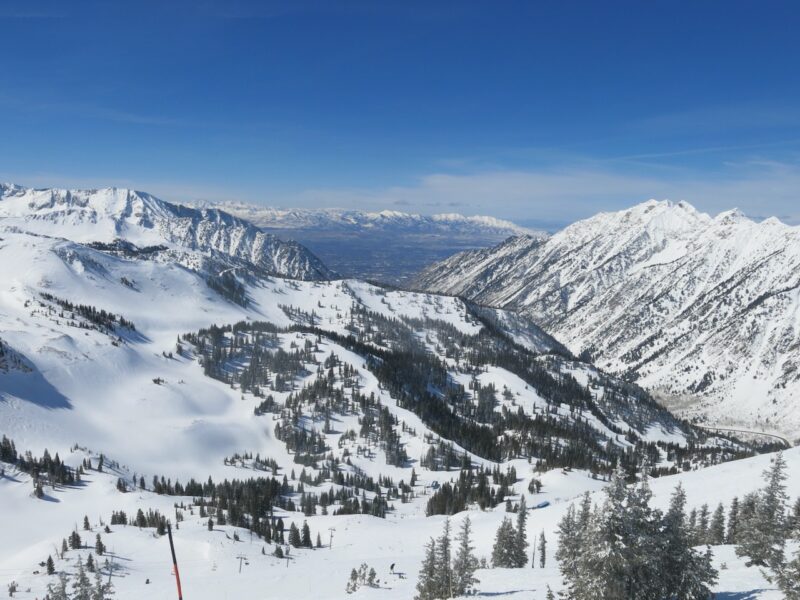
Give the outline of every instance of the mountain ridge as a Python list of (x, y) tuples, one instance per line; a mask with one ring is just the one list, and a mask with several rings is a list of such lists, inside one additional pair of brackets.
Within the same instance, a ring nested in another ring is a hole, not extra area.
[(481, 303), (522, 311), (577, 353), (592, 355), (604, 368), (629, 377), (666, 398), (691, 403), (686, 414), (726, 423), (751, 424), (781, 428), (793, 435), (800, 431), (800, 417), (792, 407), (792, 396), (800, 387), (800, 326), (796, 319), (799, 309), (800, 228), (787, 225), (774, 218), (756, 222), (734, 209), (711, 217), (688, 204), (652, 200), (622, 211), (602, 213), (571, 225), (542, 242), (523, 237), (512, 238), (491, 249), (456, 255), (429, 268), (413, 282), (418, 289), (456, 294)]
[(122, 188), (108, 188), (85, 190), (73, 190), (52, 188), (36, 189), (4, 183), (0, 188), (0, 225), (11, 226), (41, 234), (60, 236), (82, 243), (111, 243), (120, 238), (140, 246), (166, 245), (173, 251), (232, 259), (230, 268), (241, 262), (270, 273), (301, 279), (329, 279), (335, 275), (317, 257), (297, 242), (281, 240), (243, 219), (217, 209), (197, 209), (164, 201), (148, 193)]

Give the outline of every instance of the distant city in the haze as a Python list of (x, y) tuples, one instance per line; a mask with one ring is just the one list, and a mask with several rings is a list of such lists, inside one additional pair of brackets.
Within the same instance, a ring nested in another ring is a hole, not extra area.
[(800, 10), (791, 2), (439, 2), (231, 0), (117, 1), (0, 0), (0, 591), (14, 600), (240, 599), (353, 600), (799, 600), (800, 596), (800, 188)]

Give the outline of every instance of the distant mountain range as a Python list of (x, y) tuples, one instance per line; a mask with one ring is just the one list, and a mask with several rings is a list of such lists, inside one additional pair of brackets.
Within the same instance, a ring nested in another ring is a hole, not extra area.
[(369, 212), (339, 209), (280, 209), (235, 202), (214, 204), (200, 203), (197, 208), (217, 208), (245, 219), (282, 239), (296, 240), (309, 248), (334, 270), (345, 276), (398, 284), (406, 283), (428, 265), (461, 251), (490, 246), (513, 236), (528, 235), (538, 239), (546, 237), (546, 233), (521, 227), (511, 222), (484, 216), (465, 216), (453, 213), (428, 216), (394, 211)]
[(418, 289), (460, 295), (483, 304), (514, 309), (533, 319), (577, 354), (582, 353), (610, 371), (622, 374), (659, 393), (666, 402), (719, 423), (731, 423), (795, 433), (800, 432), (800, 412), (796, 401), (800, 392), (800, 228), (785, 225), (773, 217), (757, 223), (734, 210), (713, 217), (697, 211), (690, 204), (650, 201), (627, 210), (600, 214), (576, 223), (547, 239), (519, 235), (490, 249), (462, 252), (426, 269), (413, 283)]

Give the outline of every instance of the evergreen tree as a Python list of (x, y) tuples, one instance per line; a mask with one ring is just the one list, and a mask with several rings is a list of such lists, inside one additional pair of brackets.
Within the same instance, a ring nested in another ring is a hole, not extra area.
[(527, 510), (526, 501), (524, 495), (522, 495), (517, 515), (517, 524), (513, 552), (514, 550), (514, 558), (515, 566), (519, 568), (525, 567), (527, 563), (527, 552), (528, 544), (526, 532)]
[(83, 528), (86, 532), (87, 531), (91, 529), (89, 521), (88, 516), (84, 516), (83, 524)]
[(438, 539), (436, 545), (436, 568), (437, 574), (435, 587), (436, 587), (437, 598), (451, 598), (453, 586), (452, 576), (451, 557), (450, 522), (447, 518), (444, 523), (442, 533)]
[(71, 549), (81, 549), (81, 538), (77, 531), (73, 531), (70, 536), (69, 541), (69, 545)]
[(791, 531), (797, 539), (800, 539), (800, 498), (799, 496), (793, 506), (790, 521), (790, 527)]
[(559, 526), (560, 540), (557, 556), (563, 561), (560, 567), (568, 588), (567, 596), (573, 600), (660, 600), (669, 599), (696, 600), (709, 598), (709, 585), (715, 581), (716, 573), (711, 567), (710, 551), (702, 555), (693, 550), (684, 514), (685, 496), (679, 487), (666, 516), (650, 508), (651, 493), (646, 480), (637, 486), (626, 487), (622, 471), (618, 470), (604, 490), (606, 497), (601, 506), (592, 510), (587, 498), (579, 514), (574, 508), (568, 511)]
[(546, 564), (546, 540), (545, 535), (543, 530), (540, 534), (538, 543), (539, 563), (540, 568), (545, 568)]
[(79, 556), (77, 565), (78, 567), (78, 571), (73, 586), (74, 593), (71, 600), (91, 600), (92, 588), (91, 583), (87, 575), (81, 558)]
[(800, 600), (800, 547), (795, 552), (794, 558), (780, 569), (776, 578), (779, 588), (784, 594), (786, 600)]
[(48, 557), (46, 563), (46, 571), (48, 575), (53, 575), (55, 572), (55, 567), (54, 562), (51, 555), (48, 555)]
[(345, 591), (349, 594), (354, 593), (358, 588), (358, 572), (354, 567), (351, 571), (350, 577), (346, 585)]
[(728, 518), (728, 522), (726, 538), (726, 543), (731, 544), (737, 544), (737, 531), (739, 523), (739, 502), (738, 497), (734, 497), (731, 503)]
[(95, 573), (95, 578), (94, 586), (92, 590), (91, 600), (109, 600), (114, 593), (112, 583), (108, 581), (104, 583), (99, 568)]
[(708, 536), (708, 543), (712, 545), (720, 545), (725, 543), (725, 521), (724, 506), (720, 503), (715, 510), (711, 518)]
[(517, 566), (517, 558), (515, 550), (516, 540), (516, 533), (510, 520), (506, 516), (498, 528), (492, 554), (492, 563), (495, 568), (513, 568)]
[(678, 485), (673, 493), (668, 510), (664, 517), (661, 532), (662, 544), (660, 550), (661, 564), (660, 568), (664, 597), (686, 600), (703, 600), (711, 596), (709, 585), (716, 581), (716, 573), (711, 565), (710, 553), (700, 554), (692, 548), (692, 535), (687, 526), (685, 514), (686, 496), (682, 486)]
[(67, 589), (68, 580), (66, 574), (62, 572), (58, 577), (58, 582), (56, 585), (48, 584), (47, 593), (50, 600), (70, 600)]
[(310, 548), (312, 547), (312, 541), (311, 536), (310, 529), (306, 521), (303, 522), (302, 531), (301, 544), (303, 547)]
[(703, 544), (709, 544), (709, 505), (704, 503), (701, 507), (698, 515), (696, 535), (695, 537), (698, 545)]
[(86, 564), (86, 568), (88, 572), (93, 573), (95, 572), (95, 562), (91, 553), (90, 553), (87, 558)]
[(436, 544), (432, 537), (426, 546), (425, 557), (420, 572), (418, 582), (416, 587), (417, 593), (414, 600), (434, 600), (438, 599), (436, 586), (437, 572), (437, 561)]
[(289, 536), (288, 540), (290, 545), (294, 547), (300, 547), (302, 543), (300, 532), (298, 528), (293, 521), (290, 526)]
[(478, 567), (478, 561), (473, 552), (474, 549), (471, 543), (471, 521), (468, 515), (464, 520), (456, 540), (457, 547), (456, 554), (453, 563), (453, 584), (452, 588), (454, 596), (462, 596), (471, 592), (479, 581), (475, 577), (475, 572)]
[(763, 474), (767, 485), (757, 496), (753, 513), (743, 523), (739, 543), (736, 550), (737, 555), (749, 557), (751, 564), (776, 569), (783, 562), (786, 532), (786, 508), (788, 500), (785, 483), (786, 477), (786, 465), (782, 453), (779, 452), (772, 461), (772, 466)]
[(95, 552), (96, 552), (98, 556), (102, 556), (104, 554), (105, 550), (105, 546), (102, 541), (99, 533), (96, 535)]

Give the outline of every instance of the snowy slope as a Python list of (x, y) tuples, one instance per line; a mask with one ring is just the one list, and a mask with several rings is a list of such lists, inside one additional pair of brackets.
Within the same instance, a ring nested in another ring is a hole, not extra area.
[[(228, 324), (246, 320), (266, 321), (282, 327), (310, 324), (343, 337), (352, 333), (354, 310), (367, 310), (391, 319), (410, 320), (397, 326), (411, 335), (423, 335), (426, 319), (468, 335), (476, 335), (484, 325), (463, 301), (452, 297), (387, 290), (358, 281), (308, 282), (267, 278), (247, 286), (248, 307), (227, 301), (209, 287), (201, 276), (176, 264), (122, 257), (68, 241), (5, 230), (0, 241), (0, 338), (8, 355), (17, 357), (16, 365), (0, 373), (0, 421), (3, 431), (23, 446), (38, 452), (55, 442), (64, 447), (77, 443), (112, 453), (121, 463), (152, 473), (168, 454), (177, 458), (171, 469), (177, 474), (198, 476), (197, 467), (207, 471), (210, 459), (258, 447), (263, 438), (262, 425), (252, 419), (252, 402), (242, 405), (239, 393), (204, 375), (196, 360), (176, 354), (177, 337), (214, 324)], [(100, 331), (43, 295), (114, 312), (135, 325), (135, 332), (118, 326), (114, 331)], [(497, 322), (505, 322), (508, 335), (537, 352), (548, 352), (560, 345), (532, 324), (496, 311)], [(433, 330), (426, 341), (431, 352), (444, 352)], [(585, 371), (599, 381), (604, 376), (578, 364), (576, 373)], [(535, 401), (535, 392), (521, 388), (516, 395)], [(124, 433), (135, 426), (143, 435), (130, 440)], [(509, 373), (503, 373), (498, 384), (516, 379)], [(567, 368), (568, 360), (547, 368)], [(142, 443), (142, 439), (160, 440), (158, 444)], [(300, 311), (290, 317), (285, 307)], [(575, 375), (586, 384), (588, 375)], [(152, 383), (158, 377), (167, 383)]]
[(572, 225), (545, 241), (519, 236), (489, 250), (463, 253), (432, 266), (415, 281), (418, 288), (460, 295), (482, 303), (521, 310), (577, 353), (586, 350), (601, 367), (629, 376), (691, 414), (702, 416), (717, 424), (733, 424), (800, 435), (800, 417), (795, 400), (800, 388), (800, 228), (787, 226), (773, 218), (757, 223), (732, 210), (713, 217), (696, 211), (690, 204), (650, 201), (624, 211), (600, 214)]
[[(308, 519), (313, 531), (321, 533), (325, 548), (312, 550), (292, 549), (289, 561), (273, 558), (274, 545), (250, 537), (246, 530), (218, 525), (208, 532), (205, 521), (186, 509), (179, 529), (174, 532), (185, 598), (204, 600), (220, 598), (287, 598), (332, 600), (349, 596), (343, 592), (350, 570), (364, 562), (377, 570), (379, 588), (361, 588), (353, 598), (404, 600), (413, 597), (425, 542), (440, 532), (445, 517), (424, 517), (419, 505), (412, 502), (384, 520), (365, 516), (315, 516)], [(87, 557), (89, 550), (69, 551), (63, 560), (56, 557), (57, 545), (75, 526), (89, 542), (99, 532), (107, 547), (117, 599), (176, 597), (168, 541), (151, 530), (114, 524), (107, 535), (99, 522), (107, 523), (111, 510), (124, 510), (130, 514), (141, 508), (153, 508), (172, 515), (175, 500), (191, 501), (142, 491), (120, 495), (115, 488), (117, 472), (98, 473), (91, 471), (80, 488), (57, 490), (47, 502), (30, 497), (31, 479), (24, 474), (0, 478), (0, 493), (5, 513), (16, 517), (3, 519), (4, 543), (0, 553), (0, 582), (18, 581), (21, 590), (16, 597), (27, 600), (42, 596), (47, 582), (56, 580), (41, 574), (40, 562), (53, 555), (57, 570), (74, 573), (77, 556)], [(544, 531), (548, 544), (548, 560), (545, 569), (478, 569), (479, 593), (493, 597), (545, 599), (547, 586), (556, 592), (564, 588), (557, 564), (552, 558), (557, 548), (556, 526), (569, 505), (587, 490), (597, 499), (604, 483), (587, 477), (586, 473), (553, 471), (542, 476), (544, 487), (541, 495), (526, 494), (529, 504), (547, 499), (552, 505), (532, 512), (528, 520), (527, 535), (530, 540)], [(761, 473), (768, 465), (768, 455), (654, 480), (654, 505), (665, 507), (675, 486), (680, 482), (686, 491), (689, 509), (732, 500), (758, 488)], [(754, 600), (781, 600), (782, 594), (766, 581), (756, 567), (747, 567), (730, 546), (713, 546), (714, 564), (721, 575), (713, 590), (721, 598), (750, 598)], [(450, 519), (455, 530), (468, 513), (472, 521), (477, 556), (489, 560), (495, 532), (506, 512), (501, 507), (487, 511), (471, 510)], [(785, 453), (789, 469), (788, 489), (795, 497), (800, 491), (800, 454), (795, 450)], [(65, 457), (77, 464), (86, 455), (79, 451)], [(91, 531), (79, 530), (84, 515), (89, 515)], [(389, 572), (391, 564), (403, 577)]]
[(193, 255), (215, 255), (229, 258), (271, 273), (299, 279), (328, 279), (333, 274), (312, 254), (297, 243), (282, 241), (246, 221), (219, 210), (211, 209), (200, 210), (168, 203), (143, 192), (113, 188), (94, 190), (33, 189), (0, 183), (0, 223), (5, 228), (14, 227), (39, 234), (65, 238), (82, 243), (110, 243), (122, 239), (139, 247), (164, 246), (174, 254), (180, 253), (188, 264)]

